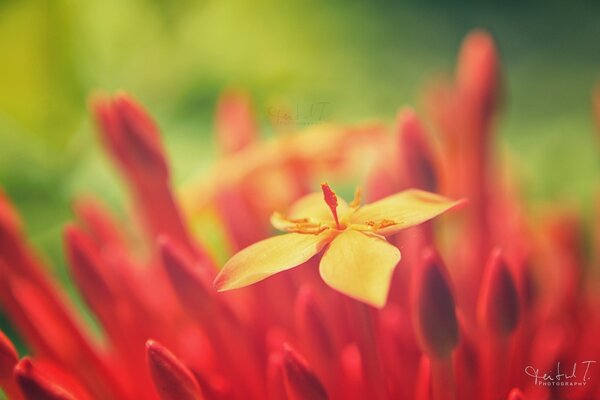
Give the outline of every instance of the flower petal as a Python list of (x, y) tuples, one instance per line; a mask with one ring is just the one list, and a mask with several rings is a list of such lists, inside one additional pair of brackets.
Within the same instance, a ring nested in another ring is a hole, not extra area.
[(417, 225), (435, 217), (444, 212), (463, 202), (465, 200), (454, 201), (445, 197), (429, 192), (414, 189), (410, 189), (385, 198), (376, 202), (363, 206), (350, 216), (352, 224), (365, 224), (372, 225), (375, 232), (382, 235), (389, 235), (411, 226)]
[(316, 235), (310, 234), (290, 233), (269, 238), (258, 242), (242, 250), (233, 256), (225, 265), (215, 280), (214, 285), (218, 291), (229, 290), (246, 286), (264, 279), (274, 274), (297, 266), (308, 260), (323, 249), (323, 247), (331, 241), (335, 232), (328, 230)]
[(333, 240), (323, 256), (320, 265), (320, 273), (323, 280), (331, 287), (349, 296), (379, 308), (384, 307), (388, 294), (392, 272), (401, 257), (398, 249), (381, 238), (369, 235), (351, 229), (343, 232)]

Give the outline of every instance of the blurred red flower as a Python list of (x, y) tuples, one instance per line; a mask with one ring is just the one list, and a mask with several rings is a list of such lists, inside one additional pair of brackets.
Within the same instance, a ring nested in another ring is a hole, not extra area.
[[(0, 386), (11, 399), (490, 399), (600, 399), (600, 341), (600, 293), (597, 275), (592, 274), (598, 260), (585, 251), (582, 217), (557, 205), (536, 221), (528, 217), (511, 178), (501, 172), (492, 145), (500, 91), (498, 56), (491, 37), (482, 31), (468, 35), (460, 53), (456, 78), (438, 82), (426, 92), (426, 106), (440, 141), (433, 140), (413, 110), (402, 110), (392, 135), (379, 125), (354, 128), (324, 127), (266, 142), (259, 141), (248, 99), (234, 92), (224, 96), (217, 112), (217, 128), (223, 155), (212, 173), (184, 190), (179, 200), (171, 188), (168, 164), (157, 127), (143, 109), (126, 95), (98, 99), (93, 106), (102, 141), (123, 176), (135, 207), (131, 221), (119, 222), (97, 200), (83, 199), (75, 204), (76, 222), (65, 227), (64, 242), (71, 276), (103, 331), (102, 341), (95, 340), (26, 238), (16, 211), (5, 194), (0, 196), (0, 305), (32, 352), (21, 359), (8, 338), (0, 333)], [(219, 269), (208, 248), (190, 232), (189, 221), (202, 211), (211, 210), (225, 230), (232, 253), (268, 236), (268, 216), (308, 192), (323, 175), (345, 177), (369, 147), (377, 157), (365, 186), (369, 202), (409, 188), (438, 192), (453, 198), (469, 198), (468, 205), (455, 214), (408, 229), (388, 239), (402, 249), (403, 259), (394, 271), (387, 305), (380, 310), (336, 292), (322, 282), (317, 272), (318, 257), (256, 284), (228, 293), (217, 293), (212, 284)], [(140, 218), (143, 236), (133, 241), (125, 227)]]

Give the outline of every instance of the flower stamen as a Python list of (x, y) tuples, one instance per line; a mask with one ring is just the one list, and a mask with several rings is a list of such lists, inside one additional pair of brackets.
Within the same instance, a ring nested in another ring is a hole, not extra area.
[(360, 207), (361, 201), (361, 189), (360, 187), (356, 187), (355, 191), (354, 198), (350, 204), (349, 205), (350, 207), (354, 209), (358, 209)]
[(336, 225), (336, 229), (341, 229), (337, 212), (338, 202), (337, 197), (334, 191), (330, 187), (327, 183), (322, 183), (321, 186), (324, 197), (324, 200), (330, 209), (334, 218)]

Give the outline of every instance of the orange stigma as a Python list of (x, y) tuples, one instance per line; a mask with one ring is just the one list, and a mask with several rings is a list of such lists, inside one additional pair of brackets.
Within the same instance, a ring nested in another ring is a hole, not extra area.
[(337, 213), (337, 209), (338, 203), (337, 197), (334, 191), (330, 187), (327, 183), (322, 183), (321, 186), (324, 197), (326, 203), (330, 209), (333, 215), (336, 226), (337, 229), (341, 229)]

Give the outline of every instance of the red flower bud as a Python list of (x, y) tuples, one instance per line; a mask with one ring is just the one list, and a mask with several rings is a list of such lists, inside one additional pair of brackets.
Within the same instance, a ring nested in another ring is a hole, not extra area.
[(398, 136), (400, 151), (398, 158), (401, 164), (397, 167), (403, 176), (403, 182), (406, 188), (416, 188), (434, 192), (438, 191), (438, 182), (437, 173), (432, 151), (430, 147), (426, 133), (416, 113), (411, 109), (404, 109), (398, 116), (397, 122)]
[(153, 340), (146, 341), (147, 362), (157, 391), (162, 400), (201, 400), (203, 397), (198, 384), (192, 372), (167, 349)]
[(285, 385), (288, 396), (291, 400), (327, 400), (328, 396), (326, 391), (319, 379), (310, 368), (307, 362), (288, 345), (284, 345), (283, 366)]
[(69, 260), (69, 264), (71, 268), (71, 273), (86, 301), (100, 317), (106, 317), (108, 309), (113, 302), (114, 298), (114, 294), (102, 271), (103, 267), (98, 251), (89, 237), (76, 226), (71, 225), (66, 227), (64, 235), (65, 237), (65, 251)]
[(496, 249), (492, 253), (486, 268), (486, 272), (483, 280), (482, 287), (478, 302), (478, 311), (480, 322), (485, 329), (490, 332), (502, 336), (509, 336), (515, 329), (519, 320), (519, 300), (518, 295), (514, 281), (504, 261), (500, 250)]
[(498, 85), (499, 63), (494, 42), (492, 38), (488, 33), (476, 30), (470, 33), (464, 41), (461, 47), (458, 63), (456, 80), (460, 91), (465, 96), (464, 100), (468, 102), (468, 106), (475, 107), (471, 111), (477, 113), (472, 116), (480, 119), (484, 124), (488, 122), (496, 106), (498, 95)]
[(171, 282), (172, 286), (184, 307), (193, 315), (201, 319), (202, 323), (211, 323), (206, 319), (209, 315), (208, 312), (213, 311), (209, 308), (213, 305), (211, 284), (208, 278), (204, 279), (199, 268), (196, 268), (191, 260), (177, 244), (165, 236), (159, 238), (158, 243), (161, 259), (164, 267)]
[(27, 356), (17, 364), (14, 370), (14, 374), (24, 396), (28, 400), (74, 400), (78, 399), (74, 395), (45, 375), (39, 369), (35, 367), (31, 360)]
[(426, 250), (423, 255), (422, 261), (416, 270), (412, 284), (411, 296), (414, 324), (419, 342), (423, 351), (429, 356), (438, 359), (447, 359), (458, 343), (459, 338), (458, 325), (456, 317), (454, 297), (451, 290), (449, 276), (442, 261), (434, 251)]
[(145, 111), (128, 96), (124, 94), (119, 94), (113, 99), (101, 99), (95, 101), (94, 108), (97, 122), (101, 128), (102, 138), (106, 146), (121, 165), (128, 173), (140, 176), (164, 179), (168, 179), (168, 170), (157, 127)]
[(216, 120), (216, 125), (219, 144), (225, 153), (234, 153), (242, 149), (253, 142), (256, 137), (256, 124), (248, 97), (240, 93), (231, 92), (223, 95), (220, 99), (217, 107)]

